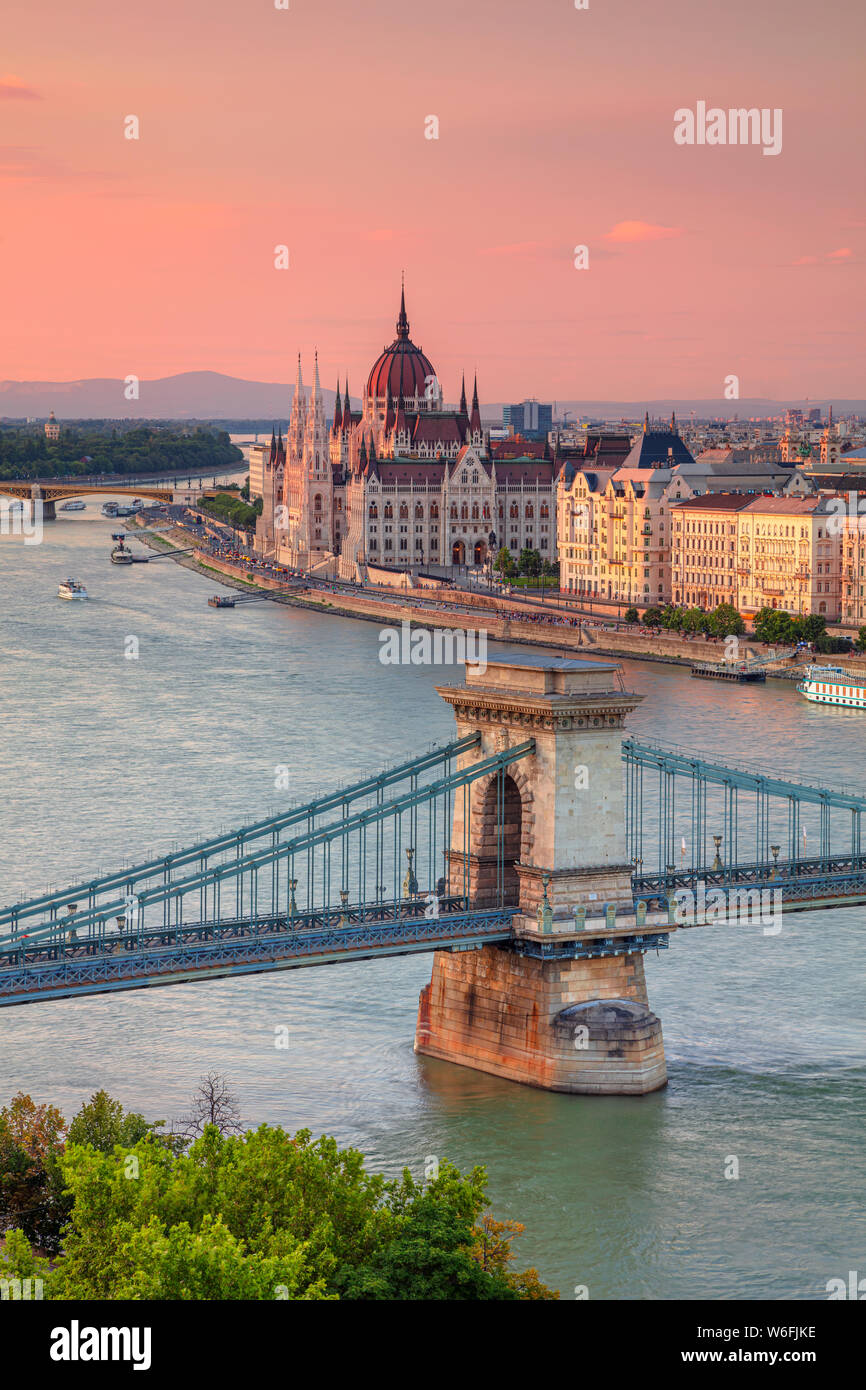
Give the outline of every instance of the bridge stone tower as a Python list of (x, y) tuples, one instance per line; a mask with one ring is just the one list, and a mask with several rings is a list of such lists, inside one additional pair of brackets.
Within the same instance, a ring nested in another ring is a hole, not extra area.
[(536, 751), (511, 764), (500, 792), (496, 775), (471, 782), (469, 797), (456, 796), (449, 864), (449, 891), (460, 894), (468, 880), (470, 902), (478, 908), (494, 906), (504, 881), (505, 901), (514, 905), (513, 942), (469, 951), (435, 953), (431, 983), (421, 993), (415, 1051), (551, 1090), (592, 1093), (646, 1093), (667, 1083), (661, 1025), (648, 1006), (642, 955), (650, 922), (635, 917), (631, 865), (626, 862), (621, 732), (625, 719), (643, 697), (625, 692), (618, 664), (531, 655), (496, 658), (484, 668), (468, 666), (464, 686), (437, 688), (454, 709), (459, 737), (479, 731), (481, 745), (461, 758), (461, 767), (534, 738)]

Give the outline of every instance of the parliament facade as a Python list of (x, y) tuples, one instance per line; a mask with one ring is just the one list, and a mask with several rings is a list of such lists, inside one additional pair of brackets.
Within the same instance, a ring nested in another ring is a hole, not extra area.
[(495, 458), (481, 420), (476, 380), (469, 405), (463, 383), (458, 405), (446, 405), (439, 379), (429, 358), (411, 340), (403, 293), (393, 342), (382, 351), (369, 372), (359, 411), (353, 410), (347, 384), (341, 397), (338, 381), (333, 422), (326, 421), (317, 359), (311, 391), (305, 394), (300, 361), (285, 440), (280, 427), (262, 464), (263, 511), (257, 527), (256, 549), (288, 567), (362, 580), (370, 566), (439, 572), (452, 566), (484, 566), (490, 551), (506, 546), (516, 558), (522, 548), (537, 549), (544, 559), (555, 560), (555, 466), (552, 458)]

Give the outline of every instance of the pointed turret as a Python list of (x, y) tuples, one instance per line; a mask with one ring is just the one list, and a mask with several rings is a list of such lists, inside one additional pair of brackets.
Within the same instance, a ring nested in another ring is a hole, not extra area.
[(343, 412), (343, 428), (348, 431), (351, 427), (352, 422), (351, 417), (351, 405), (348, 384), (348, 378), (346, 378), (344, 399)]
[(342, 423), (342, 416), (341, 401), (339, 383), (339, 378), (337, 378), (337, 383), (336, 387), (334, 413), (333, 427), (335, 431), (340, 431)]
[(477, 372), (474, 377), (472, 404), (470, 419), (470, 426), (473, 434), (481, 432), (481, 421), (477, 387)]
[(299, 456), (301, 452), (306, 421), (307, 405), (302, 376), (301, 358), (299, 353), (297, 375), (286, 441), (287, 452), (291, 451), (294, 456)]
[(465, 386), (465, 372), (462, 377), (460, 402), (459, 409), (462, 415), (467, 415), (467, 406)]
[(275, 429), (272, 424), (272, 433), (270, 445), (269, 459), (269, 463), (272, 467), (274, 465), (276, 454), (276, 444)]
[(409, 339), (409, 323), (406, 312), (405, 301), (405, 292), (404, 285), (401, 277), (401, 304), (396, 326), (398, 339)]

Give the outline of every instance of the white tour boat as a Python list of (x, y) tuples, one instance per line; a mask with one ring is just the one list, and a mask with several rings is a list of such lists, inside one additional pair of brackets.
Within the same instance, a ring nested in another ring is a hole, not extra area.
[(805, 671), (803, 680), (797, 686), (797, 691), (813, 702), (824, 703), (862, 709), (866, 709), (866, 679), (854, 675), (840, 667), (822, 666), (808, 666)]
[(60, 507), (60, 511), (71, 512), (78, 512), (86, 510), (86, 502), (78, 500), (73, 500), (62, 504)]
[(58, 596), (64, 599), (71, 600), (83, 600), (88, 598), (87, 591), (83, 584), (73, 579), (67, 579), (59, 584)]

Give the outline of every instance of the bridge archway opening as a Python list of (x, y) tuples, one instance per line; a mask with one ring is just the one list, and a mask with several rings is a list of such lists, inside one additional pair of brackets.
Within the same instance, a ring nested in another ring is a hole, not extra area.
[(467, 894), (471, 905), (480, 908), (518, 905), (520, 888), (517, 866), (520, 861), (526, 821), (521, 790), (514, 775), (506, 773), (483, 780), (473, 798), (469, 836), (468, 854), (454, 846), (450, 856), (451, 893)]

